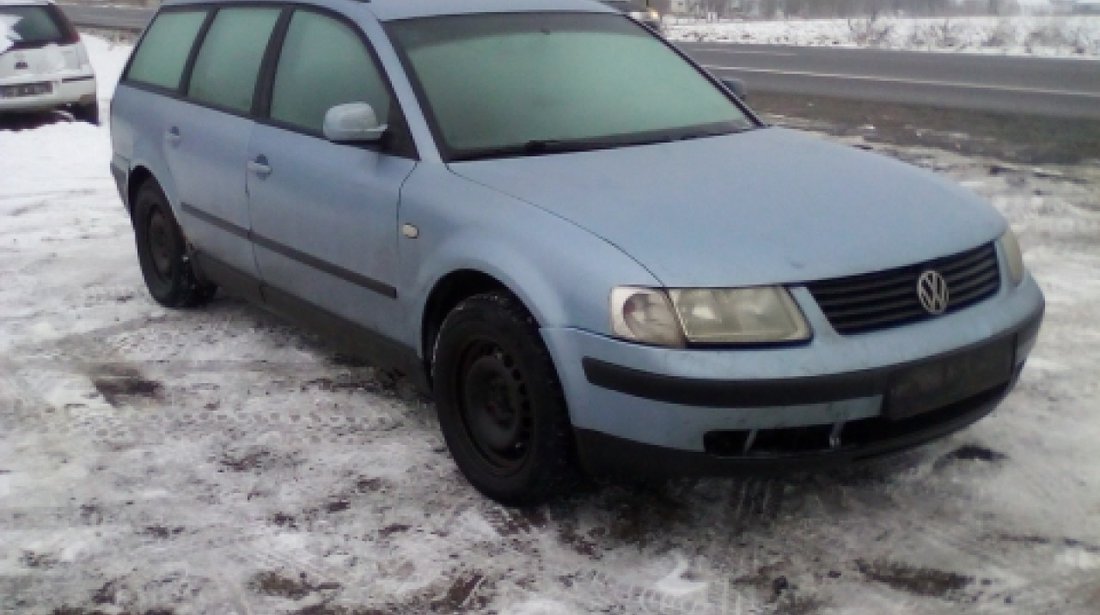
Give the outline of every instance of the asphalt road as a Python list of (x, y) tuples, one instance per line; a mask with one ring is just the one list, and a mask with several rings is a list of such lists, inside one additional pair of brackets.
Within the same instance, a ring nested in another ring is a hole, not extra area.
[[(717, 75), (742, 78), (748, 86), (750, 99), (753, 92), (797, 94), (1062, 117), (1100, 119), (1100, 60), (1058, 59), (855, 49), (724, 44), (720, 43), (679, 43), (680, 48)], [(152, 14), (149, 9), (64, 5), (64, 11), (80, 26), (141, 30)]]
[(1100, 119), (1100, 60), (1014, 57), (859, 49), (749, 45), (680, 43), (680, 47), (696, 60), (718, 75), (744, 79), (751, 99), (753, 91), (823, 96), (1054, 116)]

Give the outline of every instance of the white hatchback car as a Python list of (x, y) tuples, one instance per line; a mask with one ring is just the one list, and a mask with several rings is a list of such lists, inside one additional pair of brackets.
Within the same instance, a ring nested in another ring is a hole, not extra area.
[(95, 76), (86, 51), (78, 33), (57, 5), (50, 0), (0, 0), (0, 113), (44, 111), (54, 109), (68, 109), (77, 120), (99, 123)]

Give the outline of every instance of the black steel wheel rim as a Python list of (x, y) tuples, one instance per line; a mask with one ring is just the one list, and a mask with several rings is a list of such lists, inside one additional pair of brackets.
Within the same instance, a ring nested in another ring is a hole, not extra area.
[(493, 340), (482, 339), (468, 345), (460, 364), (459, 381), (461, 389), (459, 397), (462, 422), (472, 444), (483, 460), (502, 471), (514, 470), (523, 465), (529, 452), (531, 443), (531, 402), (523, 374), (516, 360)]
[(171, 279), (176, 247), (170, 222), (159, 209), (154, 209), (150, 216), (148, 227), (147, 244), (154, 272), (159, 280), (166, 281)]

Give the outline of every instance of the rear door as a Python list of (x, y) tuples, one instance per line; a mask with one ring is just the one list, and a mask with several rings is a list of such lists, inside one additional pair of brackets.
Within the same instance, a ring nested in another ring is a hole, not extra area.
[(254, 126), (252, 116), (256, 87), (264, 55), (281, 12), (280, 8), (269, 6), (233, 6), (215, 10), (200, 34), (200, 45), (189, 60), (191, 68), (185, 73), (183, 88), (187, 103), (176, 106), (163, 127), (166, 158), (178, 192), (183, 225), (189, 238), (203, 253), (244, 274), (258, 277), (249, 235), (250, 220), (245, 181), (248, 142)]
[[(289, 21), (271, 78), (267, 118), (256, 126), (247, 156), (250, 168), (247, 181), (251, 202), (254, 248), (264, 287), (285, 293), (338, 316), (380, 332), (392, 331), (397, 318), (396, 283), (397, 208), (401, 186), (416, 165), (402, 117), (370, 47), (357, 26), (334, 14), (300, 7)], [(322, 137), (324, 113), (333, 106), (354, 102), (369, 102), (380, 121), (389, 123), (390, 133), (382, 144), (336, 144)]]

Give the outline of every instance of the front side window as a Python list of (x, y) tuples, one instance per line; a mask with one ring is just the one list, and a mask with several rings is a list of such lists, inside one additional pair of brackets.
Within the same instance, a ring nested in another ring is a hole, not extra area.
[(373, 107), (379, 122), (386, 123), (389, 114), (390, 96), (380, 74), (358, 35), (348, 26), (329, 17), (307, 11), (297, 11), (292, 19), (284, 41), (273, 84), (270, 113), (271, 119), (317, 134), (321, 134), (325, 113), (336, 105), (353, 102), (367, 102)]
[(196, 37), (207, 15), (205, 11), (173, 11), (159, 14), (149, 27), (134, 55), (125, 79), (174, 90), (178, 88), (183, 71)]
[(250, 112), (257, 79), (269, 39), (280, 14), (280, 8), (230, 8), (219, 10), (213, 21), (197, 56), (190, 80), (188, 95), (196, 100), (239, 112)]
[(571, 151), (737, 132), (757, 125), (725, 93), (643, 27), (620, 15), (585, 13), (524, 13), (431, 17), (394, 22), (389, 28), (421, 93), (445, 154), (452, 160)]

